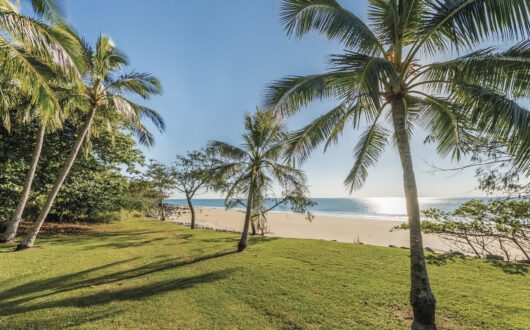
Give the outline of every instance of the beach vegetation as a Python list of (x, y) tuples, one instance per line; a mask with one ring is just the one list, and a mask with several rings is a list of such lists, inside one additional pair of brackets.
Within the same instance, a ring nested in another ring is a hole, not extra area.
[[(464, 203), (453, 211), (447, 212), (436, 209), (429, 209), (424, 211), (426, 220), (421, 222), (423, 233), (436, 235), (446, 241), (451, 248), (481, 258), (490, 258), (494, 256), (502, 256), (501, 258), (509, 261), (515, 259), (530, 260), (530, 202), (515, 200), (497, 200), (486, 202), (471, 200)], [(403, 224), (397, 228), (407, 229), (409, 225)]]
[[(84, 221), (91, 222), (107, 213), (116, 212), (123, 208), (128, 208), (130, 177), (138, 174), (137, 168), (144, 163), (144, 157), (133, 136), (124, 130), (102, 131), (97, 137), (92, 139), (91, 148), (87, 148), (79, 156), (64, 184), (48, 216), (48, 220), (62, 222)], [(0, 201), (0, 226), (5, 230), (20, 200), (20, 196), (30, 164), (36, 138), (40, 131), (40, 125), (36, 120), (26, 124), (13, 121), (10, 130), (0, 128)], [(35, 219), (42, 207), (50, 187), (56, 178), (59, 169), (66, 160), (67, 154), (76, 139), (79, 123), (71, 118), (64, 122), (60, 128), (46, 134), (46, 143), (39, 160), (37, 170), (33, 179), (31, 191), (28, 195), (23, 214), (24, 219)]]
[(166, 219), (164, 200), (168, 198), (173, 190), (176, 184), (175, 172), (172, 167), (152, 160), (147, 167), (146, 171), (144, 172), (142, 180), (136, 181), (137, 186), (135, 187), (143, 190), (142, 195), (144, 197), (151, 198), (156, 206), (157, 213), (157, 217), (163, 221), (167, 220)]

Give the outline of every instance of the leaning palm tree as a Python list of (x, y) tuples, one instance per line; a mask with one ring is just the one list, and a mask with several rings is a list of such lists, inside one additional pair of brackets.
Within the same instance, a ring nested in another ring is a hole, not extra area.
[(283, 164), (284, 148), (284, 141), (287, 135), (284, 125), (276, 121), (272, 113), (258, 110), (254, 115), (245, 115), (245, 132), (243, 137), (244, 142), (240, 147), (219, 141), (213, 141), (208, 145), (208, 150), (221, 157), (223, 163), (213, 171), (216, 177), (226, 178), (228, 188), (225, 203), (228, 204), (231, 199), (236, 199), (240, 196), (246, 196), (246, 210), (244, 226), (241, 238), (238, 245), (238, 252), (244, 251), (248, 244), (248, 239), (251, 220), (256, 209), (255, 203), (263, 201), (266, 195), (272, 188), (274, 182), (285, 188), (296, 187), (300, 188), (305, 187), (305, 177), (302, 170)]
[[(352, 190), (360, 188), (365, 181), (370, 166), (374, 165), (389, 140), (393, 140), (399, 152), (402, 169), (410, 233), (411, 283), (410, 301), (414, 316), (413, 329), (435, 329), (435, 298), (431, 290), (423, 253), (418, 196), (409, 140), (415, 124), (423, 126), (437, 145), (437, 150), (443, 155), (451, 155), (457, 160), (464, 154), (473, 134), (486, 134), (510, 141), (510, 147), (520, 162), (529, 162), (530, 139), (529, 135), (530, 113), (516, 103), (517, 98), (527, 95), (530, 90), (528, 75), (530, 71), (530, 42), (522, 42), (509, 49), (497, 50), (490, 48), (475, 50), (485, 40), (515, 41), (530, 34), (530, 2), (522, 0), (370, 0), (367, 24), (334, 0), (283, 0), (280, 17), (288, 34), (299, 38), (312, 31), (317, 31), (329, 39), (337, 40), (346, 47), (345, 53), (331, 57), (329, 71), (322, 74), (288, 77), (272, 84), (268, 90), (266, 105), (274, 108), (278, 116), (292, 115), (313, 101), (328, 98), (338, 101), (339, 105), (293, 135), (289, 143), (289, 151), (295, 159), (302, 161), (319, 145), (324, 144), (326, 148), (336, 142), (345, 127), (351, 125), (357, 129), (363, 122), (369, 126), (360, 137), (354, 151), (356, 160), (344, 183)], [(468, 54), (448, 60), (427, 63), (420, 56), (442, 54), (449, 56), (454, 50)], [(390, 122), (393, 132), (381, 123), (386, 119)]]
[[(140, 121), (145, 117), (151, 120), (158, 129), (164, 130), (164, 121), (157, 112), (144, 106), (137, 104), (125, 97), (128, 93), (147, 99), (162, 92), (160, 82), (150, 74), (133, 72), (119, 75), (123, 67), (128, 65), (128, 59), (113, 43), (108, 37), (102, 36), (97, 42), (95, 50), (85, 43), (85, 57), (89, 67), (85, 73), (85, 93), (81, 95), (71, 95), (72, 101), (81, 110), (85, 110), (84, 120), (71, 151), (52, 188), (37, 219), (28, 233), (18, 245), (16, 249), (23, 249), (32, 247), (41, 228), (63, 183), (70, 171), (84, 142), (89, 142), (91, 133), (97, 131), (99, 127), (115, 127), (117, 123), (123, 123), (125, 127), (137, 134), (141, 143), (152, 146), (153, 136)], [(94, 123), (99, 125), (93, 128)]]

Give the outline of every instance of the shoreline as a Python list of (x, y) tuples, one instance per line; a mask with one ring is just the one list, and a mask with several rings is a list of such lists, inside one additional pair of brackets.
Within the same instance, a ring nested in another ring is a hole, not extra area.
[[(407, 222), (407, 215), (377, 215), (361, 214), (342, 212), (344, 213), (338, 213), (321, 211), (309, 212), (315, 216), (334, 217), (348, 219), (362, 219), (380, 221), (384, 221)], [(240, 212), (245, 212), (245, 208), (235, 207), (229, 210), (225, 207), (211, 206), (195, 206), (195, 210), (202, 209), (209, 209)], [(269, 214), (278, 213), (282, 214), (286, 214), (297, 215), (297, 213), (291, 211), (283, 210), (272, 210), (267, 213)], [(182, 204), (175, 204), (165, 203), (165, 205), (182, 209), (187, 209), (189, 206)]]
[[(366, 218), (353, 216), (348, 217), (314, 214), (315, 218), (311, 221), (307, 221), (304, 214), (298, 214), (290, 212), (276, 211), (267, 215), (268, 233), (264, 236), (275, 237), (310, 239), (316, 239), (349, 243), (359, 243), (386, 247), (391, 246), (405, 248), (409, 248), (409, 234), (407, 230), (391, 231), (391, 228), (407, 221), (382, 217)], [(243, 227), (244, 219), (244, 210), (218, 208), (214, 207), (196, 207), (196, 224), (202, 227), (222, 231), (236, 232), (240, 233)], [(439, 238), (432, 235), (424, 235), (424, 246), (438, 252), (447, 252), (451, 249)], [(169, 220), (181, 224), (189, 224), (191, 219), (189, 209), (180, 206), (176, 212)]]

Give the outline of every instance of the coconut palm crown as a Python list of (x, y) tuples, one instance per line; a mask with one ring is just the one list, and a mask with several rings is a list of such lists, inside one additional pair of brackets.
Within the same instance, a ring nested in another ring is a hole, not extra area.
[[(29, 97), (32, 104), (38, 111), (40, 119), (47, 125), (55, 120), (60, 108), (59, 100), (50, 83), (49, 73), (67, 75), (71, 84), (81, 84), (81, 71), (86, 68), (82, 52), (82, 46), (78, 41), (73, 30), (60, 17), (61, 7), (56, 0), (35, 0), (27, 1), (31, 6), (36, 17), (28, 16), (21, 12), (18, 1), (0, 0), (0, 61), (0, 69), (3, 75), (9, 79), (19, 92)], [(0, 100), (4, 104), (9, 98), (3, 90)], [(3, 118), (7, 117), (6, 107), (2, 106), (0, 112)]]
[[(434, 315), (435, 300), (430, 288), (423, 255), (417, 190), (413, 169), (409, 139), (415, 125), (426, 129), (441, 155), (450, 155), (457, 160), (461, 158), (474, 138), (489, 138), (505, 141), (519, 165), (530, 165), (530, 113), (517, 102), (530, 93), (530, 41), (523, 40), (530, 34), (530, 1), (524, 0), (368, 0), (367, 23), (334, 0), (284, 0), (281, 9), (281, 20), (288, 34), (300, 38), (313, 31), (341, 43), (345, 48), (344, 53), (330, 56), (328, 72), (307, 76), (291, 76), (271, 84), (267, 91), (266, 106), (273, 108), (278, 116), (292, 115), (314, 101), (329, 98), (338, 101), (338, 105), (293, 135), (288, 144), (289, 152), (295, 160), (304, 161), (316, 147), (323, 144), (326, 148), (335, 143), (346, 127), (366, 125), (354, 149), (354, 163), (345, 181), (350, 190), (361, 188), (366, 179), (369, 167), (374, 165), (388, 143), (393, 140), (398, 148), (404, 175), (404, 184), (411, 235), (411, 302), (414, 313), (413, 329), (435, 329)], [(485, 42), (492, 40), (512, 46), (501, 49), (492, 47), (480, 48)], [(423, 58), (435, 58), (440, 54), (444, 54), (443, 58), (456, 54), (452, 59), (428, 62)], [(390, 121), (393, 131), (384, 124)]]

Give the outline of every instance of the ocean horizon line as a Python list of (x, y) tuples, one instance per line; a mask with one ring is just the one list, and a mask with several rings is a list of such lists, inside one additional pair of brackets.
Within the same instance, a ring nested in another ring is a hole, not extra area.
[[(317, 204), (306, 209), (316, 215), (334, 216), (347, 218), (356, 217), (361, 217), (369, 219), (394, 219), (399, 221), (406, 220), (406, 204), (404, 198), (398, 197), (390, 198), (310, 198)], [(420, 198), (420, 208), (423, 210), (434, 208), (449, 212), (454, 210), (463, 203), (469, 200), (474, 199), (485, 201), (493, 199), (493, 197), (472, 197), (444, 198), (440, 197), (438, 198)], [(197, 207), (226, 209), (223, 198), (198, 198), (193, 200), (193, 205)], [(168, 204), (187, 206), (187, 199), (175, 198), (165, 199)], [(280, 205), (272, 211), (277, 212), (285, 212), (292, 213), (291, 207), (284, 205)], [(267, 199), (266, 203), (272, 204), (273, 199)], [(240, 205), (231, 209), (244, 209)]]

